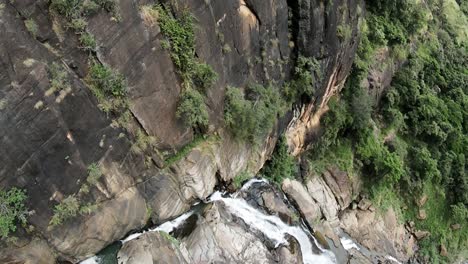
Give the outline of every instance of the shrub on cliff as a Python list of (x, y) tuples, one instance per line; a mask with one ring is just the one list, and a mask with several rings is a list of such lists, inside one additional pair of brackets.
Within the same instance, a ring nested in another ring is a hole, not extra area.
[(271, 130), (275, 123), (278, 116), (284, 112), (285, 106), (285, 102), (279, 93), (278, 89), (274, 87), (266, 87), (259, 85), (249, 85), (245, 96), (240, 88), (228, 87), (226, 92), (224, 118), (226, 124), (234, 136), (239, 139), (249, 141), (252, 143), (261, 143), (257, 141), (263, 139), (263, 136)]
[(11, 232), (16, 231), (16, 223), (21, 222), (19, 223), (26, 224), (26, 219), (27, 211), (24, 203), (27, 198), (25, 191), (14, 187), (7, 191), (0, 189), (0, 236), (3, 238), (7, 238)]
[(305, 95), (311, 97), (315, 92), (315, 81), (321, 78), (320, 65), (316, 59), (307, 57), (299, 56), (295, 66), (292, 80), (284, 85), (283, 89), (283, 93), (287, 101), (291, 103), (298, 99), (299, 96)]
[(289, 178), (294, 178), (297, 168), (296, 163), (294, 159), (288, 152), (288, 148), (285, 137), (283, 136), (279, 139), (273, 154), (270, 159), (262, 169), (261, 174), (272, 181), (280, 185), (284, 179)]
[(66, 220), (75, 216), (76, 216), (79, 211), (80, 207), (79, 201), (78, 200), (75, 196), (71, 195), (66, 198), (57, 205), (55, 206), (54, 210), (54, 214), (49, 224), (52, 226), (56, 226), (61, 224)]
[(110, 67), (103, 65), (99, 63), (94, 63), (91, 67), (89, 73), (89, 78), (91, 82), (100, 94), (96, 97), (103, 97), (101, 96), (110, 97), (123, 97), (126, 93), (126, 89), (125, 78), (120, 74), (113, 71)]
[(204, 97), (196, 90), (192, 89), (188, 89), (182, 93), (176, 114), (178, 118), (182, 118), (186, 123), (188, 125), (195, 128), (200, 127), (198, 128), (207, 126), (209, 121), (209, 117), (207, 109), (204, 101)]

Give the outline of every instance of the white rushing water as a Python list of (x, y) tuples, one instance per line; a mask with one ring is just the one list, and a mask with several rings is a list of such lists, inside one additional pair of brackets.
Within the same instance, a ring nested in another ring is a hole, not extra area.
[(100, 261), (99, 257), (95, 256), (91, 257), (87, 259), (80, 262), (80, 264), (99, 264), (100, 262)]
[[(216, 192), (211, 195), (208, 202), (221, 202), (225, 204), (227, 210), (232, 214), (240, 218), (252, 229), (260, 232), (275, 243), (275, 247), (288, 244), (287, 235), (293, 236), (298, 242), (300, 246), (304, 264), (329, 264), (336, 263), (336, 258), (332, 252), (321, 248), (317, 243), (314, 238), (308, 235), (305, 230), (297, 226), (291, 226), (284, 223), (279, 217), (271, 215), (267, 215), (254, 208), (241, 198), (236, 198), (239, 192), (230, 197), (223, 197), (221, 192)], [(194, 209), (170, 221), (166, 222), (155, 228), (145, 231), (133, 234), (121, 240), (123, 244), (135, 239), (147, 232), (158, 232), (160, 231), (168, 233), (172, 232), (185, 222), (189, 217), (195, 213)], [(266, 179), (252, 179), (243, 185), (240, 191), (250, 189), (252, 184), (261, 182), (268, 183)], [(80, 264), (99, 264), (100, 260), (98, 256), (94, 256), (81, 262)], [(318, 248), (322, 250), (320, 254), (314, 253), (312, 241), (314, 241)]]
[(353, 248), (360, 250), (360, 248), (353, 240), (346, 237), (341, 237), (340, 240), (342, 245), (344, 249), (348, 251), (349, 250)]
[(160, 231), (168, 233), (168, 234), (173, 231), (187, 220), (190, 216), (194, 214), (194, 211), (192, 210), (178, 217), (171, 221), (166, 222), (155, 228), (145, 231), (138, 233), (132, 234), (120, 241), (124, 244), (127, 242), (135, 239), (147, 232), (160, 232)]
[(288, 244), (286, 236), (288, 234), (296, 238), (299, 243), (304, 263), (307, 264), (326, 264), (337, 263), (333, 253), (325, 250), (319, 254), (314, 253), (312, 249), (312, 244), (310, 239), (306, 232), (302, 228), (285, 224), (281, 219), (276, 216), (263, 214), (263, 213), (250, 206), (245, 200), (236, 198), (224, 198), (220, 192), (215, 192), (210, 198), (211, 202), (220, 201), (226, 205), (227, 210), (234, 215), (242, 219), (249, 227), (262, 233), (269, 239), (275, 243), (275, 247)]
[[(340, 240), (343, 247), (347, 252), (353, 248), (354, 248), (359, 251), (360, 251), (366, 255), (368, 255), (373, 254), (367, 250), (363, 250), (360, 246), (356, 244), (357, 243), (350, 238), (346, 237), (340, 237)], [(389, 260), (398, 264), (402, 264), (402, 263), (392, 256), (386, 254), (385, 259)], [(362, 251), (366, 251), (367, 252), (362, 252)]]

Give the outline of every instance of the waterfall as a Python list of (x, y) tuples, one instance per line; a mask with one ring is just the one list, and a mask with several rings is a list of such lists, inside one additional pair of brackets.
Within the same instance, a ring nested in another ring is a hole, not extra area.
[(215, 202), (223, 202), (226, 206), (228, 211), (232, 214), (242, 219), (250, 228), (261, 232), (269, 239), (275, 242), (275, 247), (288, 244), (286, 237), (287, 234), (291, 235), (298, 241), (300, 246), (304, 264), (321, 264), (336, 263), (334, 255), (332, 252), (324, 250), (319, 254), (314, 254), (312, 247), (311, 239), (301, 227), (286, 225), (281, 219), (276, 216), (264, 214), (256, 209), (250, 206), (247, 202), (242, 199), (229, 197), (223, 198), (220, 192), (216, 192), (210, 197), (210, 201)]
[[(329, 264), (336, 263), (336, 258), (332, 252), (321, 248), (315, 241), (315, 240), (303, 227), (297, 226), (291, 226), (283, 222), (279, 217), (272, 215), (267, 215), (251, 206), (243, 199), (237, 197), (240, 192), (248, 190), (254, 183), (269, 183), (263, 179), (252, 179), (243, 185), (242, 189), (231, 196), (226, 194), (224, 198), (222, 192), (216, 192), (211, 195), (206, 203), (223, 203), (229, 213), (243, 220), (250, 229), (261, 232), (267, 238), (273, 242), (276, 248), (282, 245), (288, 245), (287, 235), (294, 237), (299, 243), (304, 264)], [(186, 213), (174, 219), (149, 230), (136, 233), (130, 235), (119, 241), (123, 244), (135, 239), (147, 232), (161, 232), (171, 233), (183, 224), (190, 217), (197, 211), (192, 209)], [(81, 262), (80, 264), (99, 264), (100, 260), (98, 256), (94, 256)], [(318, 253), (313, 252), (313, 244), (323, 252)]]

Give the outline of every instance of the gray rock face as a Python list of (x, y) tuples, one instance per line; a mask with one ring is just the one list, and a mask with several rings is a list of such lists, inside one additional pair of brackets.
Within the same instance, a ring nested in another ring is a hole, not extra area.
[(282, 185), (283, 191), (294, 200), (303, 216), (310, 225), (314, 225), (315, 221), (320, 219), (321, 215), (320, 209), (319, 205), (315, 202), (307, 191), (307, 190), (300, 182), (293, 180), (285, 179)]
[(273, 260), (273, 256), (266, 247), (255, 235), (234, 222), (232, 216), (223, 209), (221, 204), (214, 204), (203, 213), (204, 217), (200, 219), (195, 230), (186, 238), (182, 240), (182, 244), (187, 250), (189, 255), (194, 263), (271, 263)]
[[(233, 140), (223, 129), (223, 107), (225, 87), (231, 85), (242, 87), (251, 82), (280, 84), (289, 79), (292, 61), (297, 52), (314, 57), (319, 61), (322, 75), (317, 82), (317, 97), (328, 98), (337, 84), (343, 81), (352, 62), (358, 37), (357, 25), (359, 1), (286, 1), (260, 0), (198, 1), (178, 0), (172, 4), (189, 8), (196, 18), (197, 24), (196, 54), (198, 58), (213, 66), (220, 78), (208, 94), (206, 100), (210, 116), (210, 125), (222, 138), (216, 142), (206, 142), (192, 150), (189, 155), (170, 167), (162, 169), (162, 158), (156, 153), (136, 153), (131, 151), (137, 130), (124, 130), (111, 125), (116, 116), (102, 112), (96, 99), (88, 87), (85, 78), (89, 70), (88, 53), (80, 49), (78, 36), (66, 27), (66, 20), (51, 11), (47, 0), (11, 1), (1, 9), (0, 28), (0, 161), (0, 186), (5, 189), (14, 186), (26, 189), (28, 194), (27, 207), (36, 213), (29, 220), (37, 233), (30, 235), (42, 238), (60, 260), (77, 261), (93, 254), (131, 230), (142, 227), (147, 222), (147, 207), (151, 208), (153, 220), (160, 222), (184, 212), (194, 200), (206, 198), (219, 179), (228, 181), (243, 170), (258, 171), (271, 152), (276, 140), (275, 131), (266, 136), (263, 144), (255, 148), (248, 144)], [(180, 80), (166, 50), (161, 47), (162, 38), (158, 25), (147, 25), (140, 13), (140, 6), (154, 2), (117, 0), (121, 21), (114, 20), (109, 13), (102, 11), (88, 17), (88, 31), (94, 35), (98, 46), (96, 55), (99, 60), (125, 76), (128, 86), (128, 96), (131, 113), (128, 123), (130, 128), (142, 128), (143, 134), (157, 138), (159, 152), (178, 150), (193, 139), (193, 131), (179, 120), (175, 114), (181, 88)], [(81, 204), (93, 203), (99, 207), (94, 213), (77, 216), (54, 228), (48, 227), (55, 205), (70, 195), (78, 196)], [(51, 77), (48, 71), (53, 61), (64, 67), (68, 85), (63, 91), (51, 91)], [(87, 177), (87, 167), (92, 163), (98, 163), (103, 174), (95, 186), (90, 186), (90, 193), (78, 193)], [(353, 35), (348, 39), (337, 39), (336, 28), (338, 22), (350, 27)], [(37, 32), (30, 34), (24, 24), (24, 19), (32, 19), (37, 25)], [(288, 8), (293, 9), (292, 28), (288, 28)], [(310, 116), (318, 98), (314, 98), (307, 113), (302, 114)], [(231, 52), (222, 52), (225, 45), (231, 47)], [(24, 259), (18, 254), (14, 260), (20, 262)], [(300, 130), (308, 135), (309, 128)], [(174, 7), (177, 16), (181, 10)], [(290, 43), (296, 43), (297, 51)]]
[[(346, 173), (334, 169), (326, 172), (321, 176), (311, 176), (305, 185), (297, 181), (287, 179), (283, 182), (282, 189), (293, 202), (304, 216), (306, 221), (317, 233), (322, 234), (333, 242), (335, 248), (341, 245), (338, 235), (343, 231), (348, 234), (361, 245), (374, 252), (385, 255), (391, 255), (402, 261), (408, 260), (417, 249), (416, 238), (426, 236), (426, 233), (419, 232), (413, 236), (412, 232), (406, 229), (404, 225), (398, 223), (397, 215), (393, 209), (389, 209), (382, 215), (371, 208), (371, 202), (367, 199), (361, 199), (355, 209), (349, 206), (353, 201), (351, 197), (355, 197), (359, 190), (355, 186), (359, 186), (358, 179), (350, 179)], [(368, 256), (355, 252), (349, 260), (352, 263), (372, 263)]]
[(182, 263), (180, 264), (188, 263), (180, 250), (178, 245), (159, 232), (152, 232), (150, 233), (145, 233), (137, 239), (125, 243), (118, 253), (117, 257), (120, 264), (142, 264), (165, 263)]

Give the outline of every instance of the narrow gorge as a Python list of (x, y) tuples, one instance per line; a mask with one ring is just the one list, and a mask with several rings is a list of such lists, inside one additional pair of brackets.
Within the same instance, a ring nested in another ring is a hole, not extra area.
[(85, 264), (220, 263), (468, 263), (468, 177), (466, 172), (468, 157), (468, 41), (468, 2), (452, 0), (374, 0), (0, 0), (0, 263), (80, 263)]

